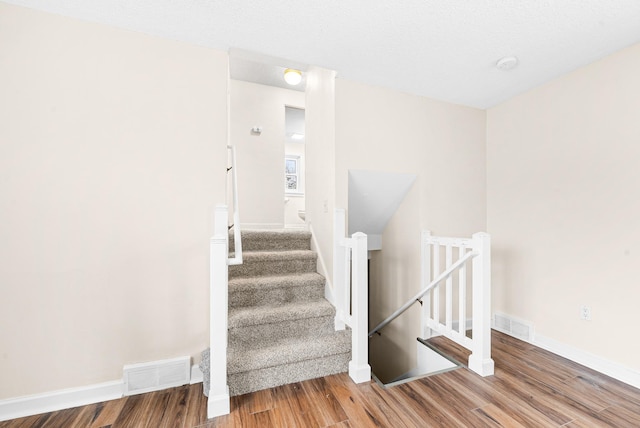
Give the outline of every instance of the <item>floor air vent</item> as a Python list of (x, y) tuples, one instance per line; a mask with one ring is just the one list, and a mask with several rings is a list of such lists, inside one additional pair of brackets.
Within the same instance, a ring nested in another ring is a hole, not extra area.
[(495, 313), (494, 316), (493, 328), (497, 330), (522, 340), (529, 342), (533, 342), (533, 326), (529, 323), (501, 313)]
[(132, 395), (184, 385), (190, 383), (190, 357), (178, 357), (180, 358), (129, 365), (124, 366), (124, 374), (123, 378), (124, 384), (124, 396)]

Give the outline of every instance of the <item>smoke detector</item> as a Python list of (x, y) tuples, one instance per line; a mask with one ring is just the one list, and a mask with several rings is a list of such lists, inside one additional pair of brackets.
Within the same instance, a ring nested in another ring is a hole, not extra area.
[(518, 64), (519, 62), (516, 56), (508, 56), (502, 58), (496, 62), (496, 68), (503, 71), (506, 71), (514, 69)]

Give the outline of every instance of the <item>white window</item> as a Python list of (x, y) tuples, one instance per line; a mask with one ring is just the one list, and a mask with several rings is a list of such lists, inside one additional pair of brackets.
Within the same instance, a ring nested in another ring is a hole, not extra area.
[(298, 156), (287, 155), (285, 158), (285, 193), (290, 193), (297, 194), (301, 193), (300, 186), (300, 157)]

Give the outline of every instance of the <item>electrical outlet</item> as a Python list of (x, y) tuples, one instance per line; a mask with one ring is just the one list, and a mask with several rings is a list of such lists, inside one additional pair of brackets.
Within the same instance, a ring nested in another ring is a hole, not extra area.
[(583, 320), (591, 321), (591, 307), (586, 305), (582, 305), (580, 308), (580, 319)]

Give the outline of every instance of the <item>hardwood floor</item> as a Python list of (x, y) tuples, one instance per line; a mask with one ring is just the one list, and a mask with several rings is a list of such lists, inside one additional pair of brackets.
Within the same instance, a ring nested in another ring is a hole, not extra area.
[[(198, 384), (45, 414), (0, 423), (0, 428), (71, 427), (154, 427), (212, 428), (217, 427), (324, 427), (343, 428), (366, 427), (612, 427), (640, 427), (640, 390), (634, 388), (541, 349), (493, 331), (493, 355), (496, 365), (495, 376), (482, 378), (464, 368), (384, 389), (374, 382), (358, 385), (353, 384), (346, 373), (293, 384), (232, 398), (230, 415), (206, 420), (206, 398), (202, 394), (202, 385)], [(433, 338), (430, 342), (460, 361), (467, 361), (468, 351), (443, 338)]]

